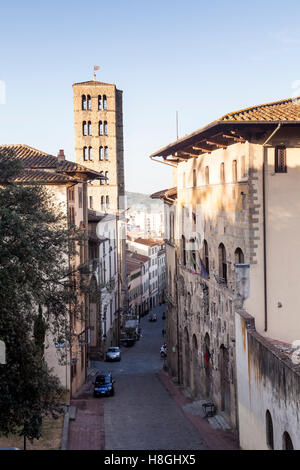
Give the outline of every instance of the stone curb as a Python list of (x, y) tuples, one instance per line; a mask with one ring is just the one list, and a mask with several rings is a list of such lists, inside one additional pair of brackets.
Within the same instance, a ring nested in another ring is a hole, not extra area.
[(69, 407), (67, 407), (66, 410), (64, 417), (63, 431), (62, 435), (61, 450), (67, 450), (69, 433), (69, 420), (70, 416), (69, 413)]

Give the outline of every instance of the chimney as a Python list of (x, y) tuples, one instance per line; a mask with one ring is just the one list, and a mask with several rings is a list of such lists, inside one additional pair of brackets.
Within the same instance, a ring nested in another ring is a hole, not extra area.
[(58, 161), (63, 161), (65, 160), (65, 156), (64, 151), (63, 149), (60, 149), (58, 155), (57, 154)]

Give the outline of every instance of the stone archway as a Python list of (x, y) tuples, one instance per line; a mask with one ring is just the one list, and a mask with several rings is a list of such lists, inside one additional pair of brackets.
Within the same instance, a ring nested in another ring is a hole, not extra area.
[(200, 391), (199, 389), (200, 381), (199, 382), (200, 376), (199, 360), (198, 355), (198, 344), (197, 339), (195, 334), (193, 335), (192, 344), (192, 362), (193, 382), (193, 394), (196, 398), (197, 397)]
[(185, 328), (184, 333), (184, 385), (189, 388), (190, 388), (190, 378), (191, 374), (190, 367), (190, 353), (189, 334), (187, 328)]
[(220, 379), (221, 401), (221, 410), (224, 411), (230, 418), (231, 408), (230, 385), (229, 372), (229, 350), (222, 344), (220, 348)]

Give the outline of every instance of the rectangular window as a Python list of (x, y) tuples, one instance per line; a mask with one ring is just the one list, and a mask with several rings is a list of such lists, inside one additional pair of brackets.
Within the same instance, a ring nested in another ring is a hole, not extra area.
[(275, 173), (287, 173), (286, 154), (286, 148), (282, 146), (280, 147), (276, 147), (275, 150)]
[(207, 165), (205, 168), (205, 184), (208, 185), (209, 183), (209, 168)]
[(72, 189), (68, 189), (68, 201), (74, 201), (74, 188), (70, 188)]

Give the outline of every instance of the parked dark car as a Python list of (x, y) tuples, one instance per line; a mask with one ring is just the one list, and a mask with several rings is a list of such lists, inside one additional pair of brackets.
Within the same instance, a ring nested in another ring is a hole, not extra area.
[(157, 321), (157, 316), (154, 312), (153, 314), (150, 314), (149, 319), (149, 321), (153, 321), (151, 322), (156, 321)]
[(114, 386), (115, 380), (113, 380), (111, 373), (105, 373), (97, 375), (94, 383), (94, 397), (103, 396), (107, 395), (112, 396), (114, 395)]
[(106, 361), (119, 361), (121, 360), (121, 356), (120, 349), (119, 347), (109, 347), (106, 353)]

